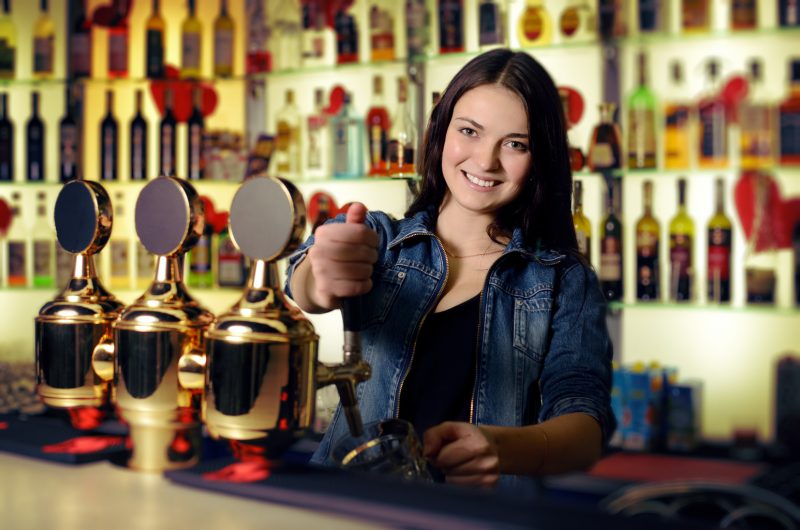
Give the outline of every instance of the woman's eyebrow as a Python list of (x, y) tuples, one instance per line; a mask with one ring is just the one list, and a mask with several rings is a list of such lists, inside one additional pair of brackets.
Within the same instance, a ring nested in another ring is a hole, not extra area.
[[(480, 130), (484, 130), (484, 128), (481, 124), (470, 118), (464, 117), (454, 117), (453, 119), (467, 122), (471, 125), (476, 129)], [(503, 136), (509, 138), (517, 138), (528, 139), (529, 135), (525, 133), (520, 133), (516, 132), (514, 133), (509, 133)]]

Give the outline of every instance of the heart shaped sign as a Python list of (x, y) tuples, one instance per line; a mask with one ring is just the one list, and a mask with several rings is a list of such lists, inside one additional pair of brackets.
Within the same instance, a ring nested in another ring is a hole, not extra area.
[(205, 118), (214, 112), (218, 102), (218, 96), (213, 86), (195, 80), (181, 79), (177, 68), (172, 65), (165, 65), (165, 78), (150, 81), (150, 93), (162, 117), (165, 111), (165, 95), (168, 89), (172, 91), (173, 111), (177, 122), (186, 122), (192, 114), (193, 108), (193, 91), (195, 87), (200, 87), (201, 93), (201, 112)]
[[(762, 251), (791, 247), (791, 235), (794, 224), (800, 216), (797, 204), (800, 200), (783, 201), (775, 177), (763, 172), (753, 171), (746, 171), (741, 174), (735, 185), (734, 194), (735, 204), (746, 239), (750, 240), (755, 238), (755, 250)], [(758, 191), (763, 185), (763, 192)]]

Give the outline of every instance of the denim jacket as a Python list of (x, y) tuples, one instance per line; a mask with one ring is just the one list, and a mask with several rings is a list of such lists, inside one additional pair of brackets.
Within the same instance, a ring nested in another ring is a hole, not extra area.
[[(575, 258), (544, 249), (532, 250), (523, 244), (521, 230), (516, 230), (503, 253), (489, 269), (481, 294), (476, 363), (476, 378), (470, 408), (470, 423), (510, 426), (528, 425), (567, 413), (583, 412), (599, 421), (605, 441), (613, 433), (615, 422), (610, 403), (612, 349), (605, 321), (606, 304), (594, 273)], [(426, 315), (434, 309), (447, 281), (448, 263), (444, 249), (433, 231), (433, 217), (429, 211), (397, 221), (382, 212), (368, 212), (366, 223), (379, 234), (378, 257), (373, 274), (373, 289), (362, 297), (361, 339), (364, 359), (372, 366), (372, 377), (358, 387), (357, 395), (364, 423), (398, 417), (402, 386), (412, 363), (417, 335)], [(339, 407), (311, 462), (333, 465), (330, 455), (333, 445), (348, 432), (347, 422)], [(291, 297), (289, 285), (291, 274), (314, 240), (312, 235), (289, 259), (286, 292)], [(519, 482), (506, 476), (500, 480), (506, 487)], [(331, 222), (343, 222), (342, 215)]]

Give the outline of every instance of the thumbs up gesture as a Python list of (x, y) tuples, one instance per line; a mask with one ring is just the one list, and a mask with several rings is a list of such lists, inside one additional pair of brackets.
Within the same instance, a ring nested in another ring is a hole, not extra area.
[(339, 299), (364, 294), (371, 290), (373, 266), (378, 257), (377, 247), (378, 241), (377, 233), (365, 224), (367, 209), (362, 203), (353, 203), (347, 211), (345, 223), (335, 223), (319, 226), (315, 233), (315, 242), (309, 250), (307, 257), (310, 263), (313, 280), (314, 298), (321, 307), (331, 309), (339, 306)]

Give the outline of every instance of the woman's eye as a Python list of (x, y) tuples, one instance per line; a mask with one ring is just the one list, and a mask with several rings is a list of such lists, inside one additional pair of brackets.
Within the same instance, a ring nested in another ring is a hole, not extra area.
[(508, 144), (512, 149), (520, 151), (526, 151), (528, 150), (528, 146), (524, 143), (516, 141), (512, 141), (508, 142)]
[(467, 136), (473, 136), (477, 134), (475, 130), (469, 127), (464, 127), (460, 129), (461, 133)]

